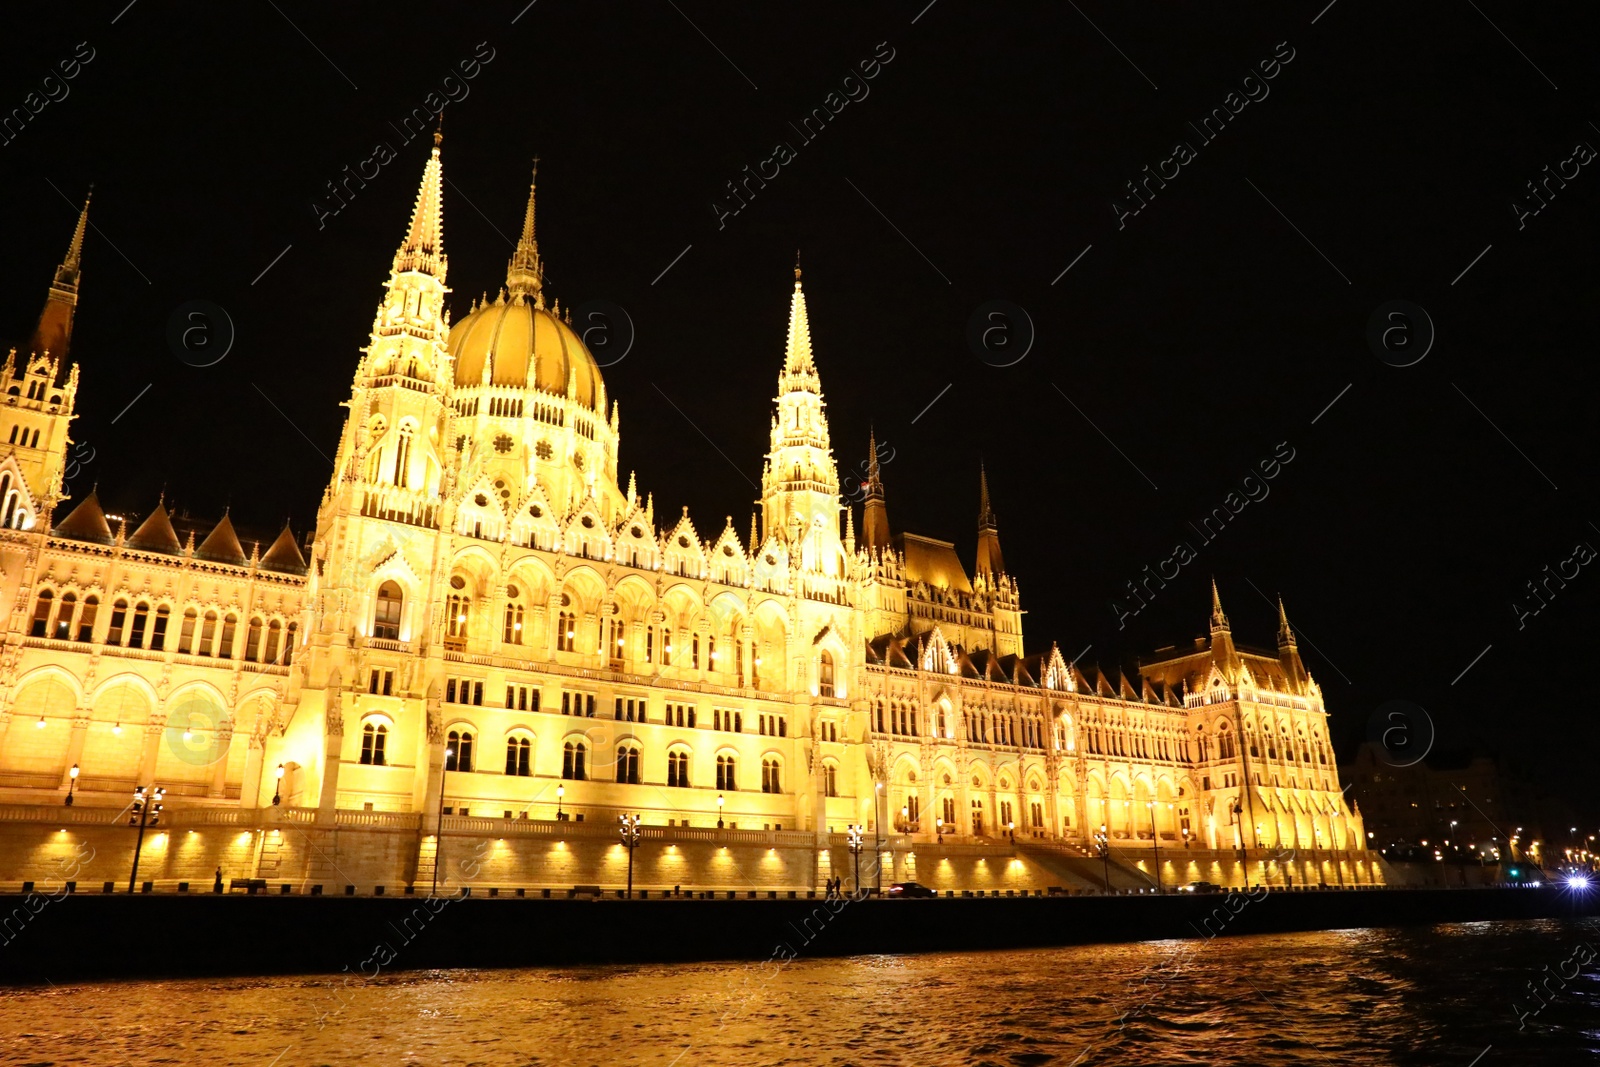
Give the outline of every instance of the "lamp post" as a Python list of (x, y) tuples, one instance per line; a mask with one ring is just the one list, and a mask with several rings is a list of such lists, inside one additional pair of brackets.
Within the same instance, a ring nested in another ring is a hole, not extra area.
[(901, 827), (900, 828), (903, 833), (910, 833), (909, 805), (903, 805), (901, 813), (902, 817)]
[(630, 815), (625, 814), (620, 817), (620, 838), (622, 846), (628, 851), (627, 899), (631, 899), (632, 894), (634, 851), (642, 841), (641, 818), (638, 813)]
[(1111, 889), (1109, 878), (1109, 845), (1106, 827), (1103, 823), (1094, 836), (1095, 847), (1103, 863), (1103, 880), (1105, 887), (1105, 892), (1109, 893)]
[(936, 817), (936, 826), (937, 840), (939, 844), (942, 844), (942, 831), (943, 821), (942, 817)]
[(442, 821), (445, 791), (448, 769), (448, 762), (454, 754), (453, 749), (447, 747), (444, 751), (444, 761), (441, 765), (441, 779), (436, 828), (435, 862), (433, 866), (432, 887), (430, 891), (430, 897), (436, 896), (440, 864), (442, 853), (442, 838), (443, 826)]
[(557, 821), (563, 821), (565, 817), (563, 810), (564, 791), (564, 783), (558, 783), (557, 789), (558, 805), (556, 816)]
[(1008, 838), (1014, 842), (1014, 820), (1008, 820), (1007, 824)]
[(724, 796), (719, 793), (717, 800), (718, 817), (717, 822), (717, 828), (720, 829), (724, 828), (723, 812), (725, 800)]
[(863, 843), (863, 828), (855, 824), (851, 824), (848, 828), (848, 835), (849, 849), (854, 859), (855, 883), (856, 893), (859, 898), (861, 888), (859, 872), (860, 853)]
[(78, 764), (73, 764), (69, 771), (69, 791), (64, 800), (64, 806), (71, 807), (74, 802), (74, 793), (75, 785), (80, 773)]
[(138, 833), (129, 884), (129, 894), (134, 893), (143, 840), (146, 828), (157, 824), (164, 806), (163, 801), (166, 790), (162, 787), (137, 786), (134, 791), (134, 799), (130, 810), (129, 825), (138, 827)]
[(882, 842), (880, 804), (883, 799), (883, 786), (881, 782), (875, 783), (874, 814), (875, 857), (877, 861), (875, 869), (875, 891), (881, 895)]
[(1152, 831), (1152, 841), (1154, 849), (1154, 864), (1157, 881), (1157, 887), (1158, 895), (1164, 895), (1164, 889), (1160, 867), (1159, 850), (1159, 836), (1156, 823), (1155, 801), (1146, 802), (1150, 812)]
[(275, 791), (272, 800), (272, 805), (277, 806), (281, 805), (281, 785), (285, 772), (285, 766), (281, 762), (277, 767), (275, 773)]

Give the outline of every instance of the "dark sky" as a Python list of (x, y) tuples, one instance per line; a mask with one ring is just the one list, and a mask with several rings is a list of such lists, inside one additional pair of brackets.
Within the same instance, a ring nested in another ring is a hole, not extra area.
[[(74, 355), (83, 367), (76, 438), (94, 452), (73, 488), (97, 481), (107, 506), (144, 511), (164, 484), (178, 504), (272, 532), (286, 513), (307, 524), (326, 480), (351, 376), (427, 153), (393, 127), (475, 53), (494, 56), (454, 92), (445, 123), (446, 237), (455, 312), (502, 280), (534, 155), (542, 156), (539, 235), (553, 297), (620, 304), (636, 324), (637, 343), (605, 376), (622, 409), (623, 459), (668, 516), (687, 503), (703, 534), (748, 526), (782, 350), (794, 250), (802, 248), (813, 333), (841, 469), (864, 457), (869, 424), (895, 455), (884, 467), (893, 526), (952, 540), (971, 560), (980, 454), (987, 464), (1007, 562), (1022, 584), (1028, 639), (1108, 666), (1202, 633), (1214, 574), (1240, 641), (1270, 647), (1280, 591), (1347, 751), (1385, 700), (1415, 701), (1436, 721), (1440, 744), (1514, 753), (1568, 783), (1591, 772), (1599, 730), (1584, 695), (1600, 576), (1584, 566), (1535, 613), (1524, 585), (1600, 539), (1592, 489), (1599, 168), (1573, 157), (1579, 141), (1598, 148), (1593, 12), (1580, 4), (1334, 2), (1235, 5), (886, 3), (863, 6), (518, 0), (461, 6), (250, 0), (226, 6), (117, 0), (76, 6), (69, 23), (12, 20), (0, 65), (0, 108), (15, 108), (86, 41), (95, 56), (0, 152), (0, 336), (26, 337), (86, 185), (96, 186)], [(225, 307), (237, 334), (227, 358), (203, 369), (179, 361), (165, 339), (169, 316), (190, 299)], [(1424, 307), (1437, 337), (1420, 363), (1390, 366), (1368, 344), (1369, 317), (1395, 299)], [(1020, 363), (994, 367), (974, 354), (968, 324), (990, 299), (1024, 308), (1037, 336)], [(1182, 540), (1197, 556), (1121, 627), (1113, 599)], [(314, 203), (382, 140), (398, 155), (319, 229)], [(893, 55), (810, 143), (792, 128), (865, 60)], [(1276, 453), (1293, 455), (1210, 543), (1191, 528)], [(795, 157), (720, 226), (713, 202), (782, 140)], [(1547, 165), (1573, 175), (1520, 223), (1513, 206)], [(1178, 172), (1121, 221), (1114, 206), (1145, 167)], [(1239, 109), (1209, 142), (1189, 125), (1231, 102)], [(1167, 165), (1179, 140), (1194, 158)]]

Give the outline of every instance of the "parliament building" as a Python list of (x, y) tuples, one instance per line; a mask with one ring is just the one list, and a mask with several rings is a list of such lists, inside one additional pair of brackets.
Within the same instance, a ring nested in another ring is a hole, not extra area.
[[(71, 349), (87, 204), (30, 341), (6, 357), (0, 424), (0, 574), (10, 614), (0, 635), (0, 885), (72, 875), (82, 886), (128, 880), (137, 831), (127, 824), (135, 786), (165, 788), (162, 818), (141, 841), (140, 881), (212, 883), (213, 868), (293, 892), (439, 886), (618, 888), (632, 858), (639, 888), (752, 892), (810, 889), (863, 863), (866, 884), (913, 878), (944, 891), (1151, 891), (1186, 883), (1371, 884), (1384, 875), (1339, 781), (1323, 700), (1280, 605), (1275, 651), (1238, 646), (1213, 586), (1208, 637), (1144, 660), (1135, 677), (1079, 669), (1052, 644), (1025, 645), (1019, 581), (1006, 567), (986, 481), (979, 475), (975, 552), (893, 527), (873, 442), (859, 512), (842, 495), (800, 271), (796, 268), (771, 417), (758, 520), (745, 532), (658, 503), (622, 473), (620, 412), (589, 349), (546, 289), (531, 188), (503, 288), (452, 321), (443, 237), (441, 153), (436, 140), (364, 348), (355, 354), (346, 418), (313, 532), (243, 540), (228, 517), (199, 526), (154, 500), (141, 515), (108, 513), (95, 494), (63, 500), (82, 359), (93, 381), (94, 354)], [(618, 838), (619, 816), (639, 815), (642, 841), (631, 857)]]

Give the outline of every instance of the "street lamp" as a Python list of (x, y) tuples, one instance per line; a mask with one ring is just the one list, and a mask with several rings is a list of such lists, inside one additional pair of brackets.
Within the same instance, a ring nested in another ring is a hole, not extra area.
[(1008, 820), (1007, 824), (1008, 836), (1014, 842), (1014, 820)]
[(1094, 836), (1095, 847), (1103, 863), (1103, 879), (1106, 893), (1110, 893), (1111, 885), (1109, 879), (1109, 846), (1106, 827), (1103, 823)]
[(277, 767), (275, 773), (275, 792), (272, 801), (273, 806), (277, 806), (281, 805), (281, 786), (282, 780), (285, 774), (285, 766), (281, 762)]
[(74, 764), (70, 769), (69, 774), (69, 791), (64, 800), (64, 805), (68, 807), (72, 806), (74, 802), (74, 793), (75, 785), (80, 773), (78, 764)]
[(566, 818), (563, 812), (563, 802), (565, 789), (563, 783), (558, 783), (557, 789), (558, 805), (558, 809), (556, 815), (557, 821), (562, 821)]
[(859, 897), (861, 889), (859, 874), (860, 853), (863, 845), (863, 836), (862, 827), (852, 823), (848, 828), (848, 835), (849, 849), (854, 858), (855, 880), (856, 895)]
[(1157, 804), (1153, 801), (1149, 801), (1146, 806), (1149, 808), (1152, 828), (1152, 840), (1154, 851), (1154, 864), (1157, 881), (1158, 896), (1164, 894), (1159, 855), (1159, 834), (1157, 829), (1155, 809)]
[(936, 817), (936, 830), (938, 843), (942, 844), (942, 831), (943, 821), (942, 817)]
[(902, 817), (901, 828), (902, 832), (910, 832), (909, 805), (903, 805), (901, 813)]
[(162, 787), (137, 786), (134, 791), (134, 799), (130, 810), (129, 825), (138, 827), (138, 833), (129, 884), (129, 894), (134, 893), (143, 839), (146, 827), (156, 825), (159, 821), (164, 805), (163, 801), (166, 790)]
[(875, 856), (877, 863), (875, 870), (875, 889), (881, 896), (881, 872), (882, 862), (881, 821), (880, 804), (883, 799), (883, 786), (882, 782), (875, 782), (874, 809), (874, 820)]
[(449, 760), (454, 756), (454, 750), (448, 747), (443, 752), (444, 761), (441, 765), (441, 777), (436, 830), (435, 860), (433, 865), (432, 886), (430, 897), (436, 896), (440, 863), (442, 852), (442, 834), (443, 828), (442, 819)]
[(723, 812), (725, 801), (724, 796), (719, 793), (717, 800), (718, 817), (717, 826), (720, 830), (724, 827)]
[(642, 841), (641, 816), (636, 813), (630, 816), (626, 814), (620, 816), (620, 838), (622, 846), (628, 851), (627, 897), (631, 900), (632, 892), (634, 851)]

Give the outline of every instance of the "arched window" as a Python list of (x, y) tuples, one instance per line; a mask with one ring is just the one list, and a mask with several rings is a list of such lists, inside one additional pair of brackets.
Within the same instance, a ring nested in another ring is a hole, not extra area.
[(280, 622), (274, 618), (269, 624), (267, 628), (265, 649), (262, 654), (262, 661), (269, 663), (276, 663), (278, 658), (281, 644), (282, 627)]
[(383, 724), (369, 723), (363, 726), (362, 747), (360, 762), (367, 765), (385, 766), (385, 751), (388, 728)]
[[(79, 620), (77, 631), (77, 641), (82, 642), (92, 641), (95, 622), (97, 617), (98, 609), (98, 597), (91, 595), (85, 599)], [(125, 601), (118, 601), (125, 608)]]
[(698, 634), (694, 634), (692, 639), (691, 652), (691, 669), (700, 669), (700, 638)]
[(522, 638), (524, 618), (524, 610), (523, 606), (514, 602), (508, 602), (506, 606), (503, 633), (503, 641), (508, 644), (522, 644)]
[(399, 640), (403, 602), (403, 593), (397, 582), (387, 581), (380, 585), (377, 594), (373, 630), (373, 637), (395, 640)]
[(617, 756), (617, 782), (628, 784), (640, 784), (640, 752), (637, 746), (629, 744), (619, 745)]
[(451, 576), (450, 585), (452, 591), (447, 598), (446, 633), (448, 638), (455, 638), (458, 642), (464, 641), (468, 633), (470, 596), (466, 591), (466, 580), (460, 575)]
[(819, 683), (822, 695), (827, 696), (834, 695), (835, 686), (833, 657), (829, 651), (823, 650), (819, 656)]
[(511, 737), (507, 743), (505, 773), (509, 776), (529, 776), (531, 772), (531, 741), (525, 737)]
[(170, 614), (170, 609), (165, 605), (160, 605), (157, 609), (152, 629), (150, 644), (151, 650), (158, 651), (164, 650), (166, 636)]
[(575, 613), (567, 611), (559, 612), (558, 623), (557, 646), (559, 651), (575, 652), (575, 634), (576, 618)]
[(49, 623), (54, 603), (54, 592), (49, 589), (43, 589), (38, 595), (30, 634), (34, 637), (46, 637), (48, 633)]
[(586, 747), (582, 741), (567, 741), (563, 748), (563, 761), (562, 778), (570, 780), (584, 780), (586, 776), (585, 761)]
[(70, 640), (72, 619), (76, 609), (76, 598), (74, 593), (68, 592), (62, 595), (57, 610), (55, 626), (51, 636), (59, 640)]
[(473, 734), (466, 730), (452, 730), (448, 733), (445, 766), (446, 771), (472, 772), (473, 768), (473, 749), (474, 741)]
[(298, 626), (298, 622), (291, 622), (287, 625), (283, 659), (283, 663), (288, 666), (291, 662), (294, 651), (297, 630)]
[(718, 755), (716, 761), (716, 776), (717, 780), (716, 789), (724, 791), (733, 791), (737, 790), (736, 781), (736, 761), (733, 755)]
[[(826, 763), (824, 767), (825, 787), (825, 795), (829, 797), (837, 797), (837, 766), (832, 763)], [(777, 790), (766, 790), (772, 792)]]
[(208, 610), (203, 617), (201, 629), (196, 647), (190, 650), (195, 654), (206, 656), (214, 655), (214, 642), (218, 618), (216, 612)]
[(217, 655), (221, 658), (232, 658), (234, 641), (237, 625), (237, 616), (230, 612), (223, 620)]
[(251, 662), (258, 662), (261, 658), (262, 620), (258, 617), (252, 616), (249, 621), (243, 655), (244, 660)]
[(120, 598), (114, 602), (106, 642), (110, 645), (122, 645), (127, 616), (127, 601)]
[(668, 753), (668, 769), (667, 786), (672, 787), (689, 787), (689, 752), (682, 750), (675, 750)]
[(137, 648), (142, 648), (148, 622), (149, 608), (147, 603), (141, 601), (135, 606), (128, 641), (128, 647)]

